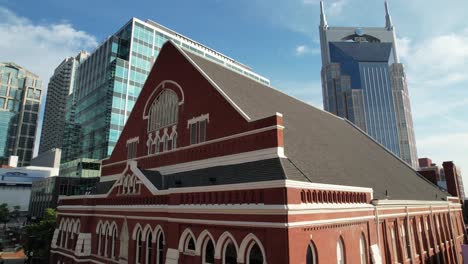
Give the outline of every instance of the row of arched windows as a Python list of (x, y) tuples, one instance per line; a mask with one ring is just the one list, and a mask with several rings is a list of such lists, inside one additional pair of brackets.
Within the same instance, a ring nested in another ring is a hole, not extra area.
[(146, 225), (143, 229), (138, 223), (134, 229), (132, 237), (134, 241), (135, 251), (135, 263), (140, 264), (151, 264), (149, 263), (164, 264), (165, 239), (164, 234), (162, 227), (158, 225), (155, 229), (152, 229), (150, 225)]
[(216, 241), (209, 231), (205, 230), (196, 238), (193, 232), (188, 228), (186, 228), (180, 237), (179, 244), (179, 251), (185, 255), (194, 255), (201, 256), (202, 263), (207, 264), (215, 263), (214, 259), (221, 259), (223, 264), (237, 264), (237, 262), (251, 264), (262, 264), (266, 263), (265, 251), (259, 239), (253, 234), (251, 233), (244, 237), (239, 247), (236, 240), (227, 230)]
[(148, 139), (147, 144), (148, 154), (154, 154), (171, 150), (177, 148), (177, 141), (178, 135), (176, 129), (176, 125), (172, 126), (172, 131), (170, 135), (168, 133), (168, 128), (164, 128), (163, 131), (163, 135), (161, 136), (159, 135), (159, 131), (151, 133), (148, 134)]
[(300, 194), (302, 203), (367, 203), (367, 198), (366, 193), (346, 192), (331, 191), (313, 190), (314, 191), (308, 190), (302, 190)]
[(80, 220), (78, 219), (62, 218), (58, 229), (59, 231), (56, 243), (56, 245), (62, 248), (75, 249), (77, 237), (80, 232)]
[(127, 174), (122, 178), (121, 183), (119, 190), (119, 194), (138, 194), (140, 191), (140, 185), (138, 182), (138, 177), (132, 174)]
[(110, 222), (106, 221), (104, 223), (100, 221), (96, 229), (96, 233), (98, 237), (97, 246), (97, 255), (98, 255), (115, 259), (117, 258), (117, 250), (118, 230), (117, 225), (114, 221)]
[[(336, 264), (346, 264), (346, 250), (344, 240), (340, 235), (336, 243)], [(318, 252), (315, 244), (311, 241), (307, 247), (306, 258), (306, 264), (318, 264)], [(366, 239), (363, 233), (361, 233), (359, 244), (360, 254), (360, 264), (367, 264), (368, 255)]]

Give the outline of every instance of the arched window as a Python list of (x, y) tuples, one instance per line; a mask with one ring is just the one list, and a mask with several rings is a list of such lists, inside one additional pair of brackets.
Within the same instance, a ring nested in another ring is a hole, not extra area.
[(162, 231), (160, 231), (157, 236), (157, 264), (163, 264), (164, 248), (164, 235)]
[(253, 243), (248, 254), (248, 260), (247, 264), (263, 264), (264, 262), (264, 257), (262, 252), (260, 248), (257, 243)]
[(172, 138), (172, 149), (176, 149), (177, 147), (177, 138), (178, 134), (177, 133), (173, 133)]
[(116, 257), (116, 251), (117, 235), (118, 237), (117, 232), (117, 227), (115, 226), (113, 227), (112, 236), (112, 242), (111, 253), (111, 257), (115, 259)]
[(307, 264), (316, 264), (318, 263), (316, 250), (314, 244), (312, 243), (311, 242), (307, 248), (306, 263)]
[(151, 263), (153, 251), (152, 237), (153, 239), (152, 232), (150, 231), (148, 231), (148, 233), (146, 237), (146, 262), (147, 264)]
[(193, 253), (195, 250), (195, 242), (194, 238), (190, 235), (189, 235), (186, 241), (185, 248), (185, 252)]
[(232, 242), (232, 241), (229, 240), (226, 244), (224, 252), (223, 263), (224, 264), (237, 264), (237, 252), (236, 248)]
[(345, 256), (345, 250), (344, 243), (341, 237), (338, 239), (336, 251), (337, 251), (337, 264), (344, 264), (346, 263)]
[(136, 248), (135, 261), (137, 264), (141, 263), (142, 245), (142, 232), (140, 228), (137, 232), (136, 238), (136, 242), (135, 247)]
[(203, 264), (210, 264), (214, 263), (214, 256), (215, 250), (213, 242), (208, 236), (204, 244), (203, 254), (202, 259), (203, 257)]
[(151, 106), (149, 113), (149, 118), (148, 131), (150, 132), (155, 131), (168, 126), (173, 125), (177, 123), (178, 113), (178, 98), (177, 94), (173, 91), (169, 89), (164, 89), (158, 96), (155, 100)]
[(361, 264), (367, 264), (367, 250), (366, 241), (364, 235), (365, 234), (361, 234), (360, 241), (360, 254)]

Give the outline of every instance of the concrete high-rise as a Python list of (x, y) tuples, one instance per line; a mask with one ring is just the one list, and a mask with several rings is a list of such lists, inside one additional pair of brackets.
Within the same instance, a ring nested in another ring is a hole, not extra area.
[(78, 66), (88, 55), (86, 52), (80, 52), (77, 56), (64, 59), (55, 70), (53, 75), (49, 81), (46, 99), (40, 144), (39, 149), (40, 154), (55, 148), (62, 148), (63, 132), (64, 134), (66, 106), (68, 97), (73, 91), (75, 72)]
[(62, 162), (66, 162), (80, 158), (102, 159), (110, 155), (116, 143), (157, 56), (162, 46), (166, 41), (171, 40), (181, 48), (189, 50), (223, 66), (264, 84), (269, 84), (269, 80), (255, 73), (248, 67), (204, 45), (150, 20), (143, 21), (133, 17), (129, 22), (107, 39), (86, 59), (79, 66), (76, 72), (74, 92), (68, 101), (67, 123), (62, 154)]
[(321, 3), (320, 27), (319, 25), (322, 62), (322, 82), (324, 109), (329, 112), (349, 120), (374, 139), (414, 168), (417, 168), (417, 153), (410, 104), (404, 67), (399, 60), (394, 27), (389, 12), (387, 3), (385, 1), (386, 19), (385, 27), (329, 27), (326, 18), (322, 1)]
[(14, 63), (0, 63), (0, 164), (6, 164), (9, 156), (18, 156), (18, 166), (25, 166), (29, 165), (33, 154), (39, 110), (41, 101), (42, 89), (42, 82), (37, 75), (32, 73), (18, 65)]

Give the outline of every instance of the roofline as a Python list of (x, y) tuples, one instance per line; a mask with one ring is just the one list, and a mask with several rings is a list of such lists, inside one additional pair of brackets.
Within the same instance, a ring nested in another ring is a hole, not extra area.
[(356, 125), (347, 119), (342, 119), (346, 122), (363, 134), (379, 146), (398, 160), (403, 164), (412, 170), (417, 176), (443, 192), (446, 193), (447, 197), (449, 196), (449, 193), (445, 191), (445, 190), (438, 186), (433, 184), (433, 183), (420, 174), (419, 174), (417, 170), (412, 167), (398, 156), (389, 150), (379, 142), (377, 141)]
[[(247, 121), (251, 121), (251, 118), (229, 97), (209, 76), (209, 75), (204, 72), (186, 53), (182, 48), (177, 45), (171, 40), (169, 40), (163, 45), (163, 49), (168, 43), (173, 46), (190, 62), (203, 76), (206, 80), (208, 80), (213, 87), (218, 90), (219, 93), (237, 110)], [(218, 64), (214, 62), (212, 63), (222, 66), (221, 64)], [(198, 55), (194, 53), (190, 53), (197, 56), (198, 56)], [(201, 59), (202, 57), (199, 56)], [(247, 76), (244, 77), (248, 78)]]

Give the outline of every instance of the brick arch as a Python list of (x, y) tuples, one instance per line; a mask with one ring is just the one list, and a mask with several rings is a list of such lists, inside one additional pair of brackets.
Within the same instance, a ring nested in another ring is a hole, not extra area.
[(186, 243), (188, 237), (191, 236), (193, 239), (195, 243), (196, 241), (196, 237), (190, 228), (186, 228), (181, 235), (179, 239), (179, 243), (178, 248), (179, 252), (184, 252), (185, 248), (184, 249), (185, 241)]
[(196, 241), (196, 252), (195, 250), (196, 255), (200, 256), (203, 244), (206, 240), (207, 239), (211, 239), (213, 243), (214, 246), (215, 244), (215, 240), (211, 233), (207, 230), (206, 229), (201, 232)]
[(254, 235), (254, 234), (250, 233), (242, 240), (240, 247), (239, 248), (237, 262), (240, 263), (248, 263), (247, 259), (250, 252), (250, 250), (254, 244), (257, 244), (262, 252), (264, 263), (266, 263), (266, 255), (265, 250), (262, 244), (258, 238)]
[(239, 248), (235, 239), (230, 232), (226, 231), (218, 238), (218, 240), (215, 247), (215, 259), (221, 259), (221, 254), (224, 247), (225, 242), (231, 240), (234, 245), (236, 249), (237, 253), (239, 253)]

